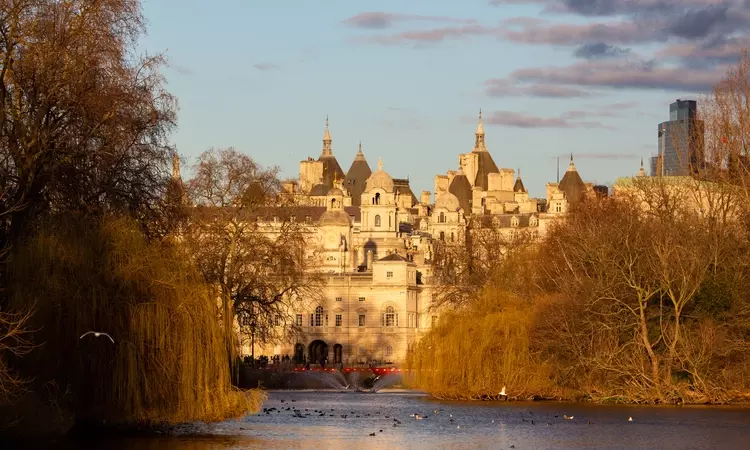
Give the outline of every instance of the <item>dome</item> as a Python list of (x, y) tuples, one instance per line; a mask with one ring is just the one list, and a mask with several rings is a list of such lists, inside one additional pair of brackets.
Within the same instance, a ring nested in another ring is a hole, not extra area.
[(457, 211), (460, 207), (460, 202), (458, 198), (453, 194), (449, 192), (445, 192), (440, 194), (436, 200), (435, 209), (441, 208), (445, 208), (452, 212)]
[(379, 168), (378, 171), (374, 172), (367, 180), (366, 185), (366, 191), (369, 191), (375, 188), (381, 188), (389, 192), (394, 192), (394, 183), (392, 177), (386, 172), (382, 168), (382, 160), (380, 160), (378, 164)]
[(342, 190), (336, 187), (334, 187), (328, 191), (327, 196), (344, 196), (344, 194)]
[(326, 196), (328, 191), (328, 190), (324, 184), (316, 184), (311, 190), (309, 194), (311, 196)]
[(341, 210), (329, 210), (324, 213), (321, 217), (319, 221), (319, 226), (345, 226), (347, 227), (351, 225), (351, 220), (348, 214)]

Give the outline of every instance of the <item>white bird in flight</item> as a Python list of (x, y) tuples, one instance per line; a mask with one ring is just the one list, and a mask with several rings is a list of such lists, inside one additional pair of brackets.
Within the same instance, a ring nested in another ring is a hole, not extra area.
[(506, 386), (503, 386), (502, 390), (499, 393), (500, 396), (507, 396), (506, 390)]
[(110, 339), (113, 344), (115, 342), (113, 338), (107, 333), (94, 331), (89, 331), (81, 335), (79, 339), (83, 339), (86, 335), (92, 334), (96, 337), (105, 336)]

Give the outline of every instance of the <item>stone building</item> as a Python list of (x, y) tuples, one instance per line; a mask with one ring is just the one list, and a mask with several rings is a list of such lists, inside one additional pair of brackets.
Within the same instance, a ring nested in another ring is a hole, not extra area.
[(412, 192), (407, 179), (393, 178), (379, 158), (376, 171), (372, 171), (360, 145), (349, 170), (344, 174), (333, 152), (331, 136), (327, 119), (320, 157), (301, 161), (298, 181), (284, 183), (284, 194), (295, 200), (285, 213), (295, 215), (295, 220), (309, 224), (308, 249), (316, 260), (315, 267), (326, 278), (320, 300), (297, 302), (297, 309), (291, 312), (295, 333), (292, 341), (255, 347), (255, 355), (293, 355), (299, 360), (308, 359), (313, 363), (321, 362), (350, 364), (372, 362), (402, 364), (409, 348), (434, 324), (438, 314), (432, 306), (431, 265), (436, 244), (466, 245), (472, 233), (494, 231), (512, 239), (522, 233), (539, 238), (551, 221), (563, 215), (581, 201), (591, 187), (583, 182), (572, 161), (560, 183), (548, 183), (546, 200), (531, 198), (518, 171), (498, 167), (487, 148), (480, 111), (472, 152), (459, 155), (458, 169), (435, 177), (435, 201), (429, 191), (422, 191), (419, 201)]

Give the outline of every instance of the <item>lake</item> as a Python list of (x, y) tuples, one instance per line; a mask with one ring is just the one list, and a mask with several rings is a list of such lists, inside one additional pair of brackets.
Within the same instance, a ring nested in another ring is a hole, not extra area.
[[(100, 440), (76, 443), (75, 448), (105, 448), (118, 450), (153, 449), (223, 450), (244, 448), (389, 449), (398, 448), (421, 449), (490, 448), (494, 449), (627, 448), (685, 449), (690, 448), (750, 448), (750, 409), (723, 407), (646, 407), (556, 403), (452, 402), (437, 401), (423, 394), (411, 391), (386, 390), (374, 394), (330, 391), (270, 391), (265, 412), (241, 419), (214, 424), (194, 424), (177, 427), (175, 436), (147, 438), (121, 438), (104, 442)], [(425, 417), (417, 421), (415, 414)]]

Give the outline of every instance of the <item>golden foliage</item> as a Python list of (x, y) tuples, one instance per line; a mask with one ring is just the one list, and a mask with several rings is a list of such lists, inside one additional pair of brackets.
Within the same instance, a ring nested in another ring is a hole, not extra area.
[[(50, 381), (69, 388), (73, 396), (68, 400), (79, 421), (98, 422), (104, 420), (111, 424), (138, 424), (171, 423), (199, 420), (216, 421), (258, 410), (265, 395), (258, 392), (243, 393), (230, 386), (229, 366), (224, 348), (224, 333), (218, 319), (216, 296), (178, 248), (167, 243), (147, 241), (134, 223), (123, 219), (106, 219), (98, 226), (74, 220), (57, 218), (42, 225), (39, 232), (14, 249), (12, 257), (12, 305), (36, 304), (36, 310), (30, 321), (31, 326), (40, 330), (34, 334), (34, 342), (42, 346), (21, 360), (21, 367), (36, 376), (36, 385)], [(115, 341), (91, 335), (80, 337), (90, 330), (108, 333)]]

